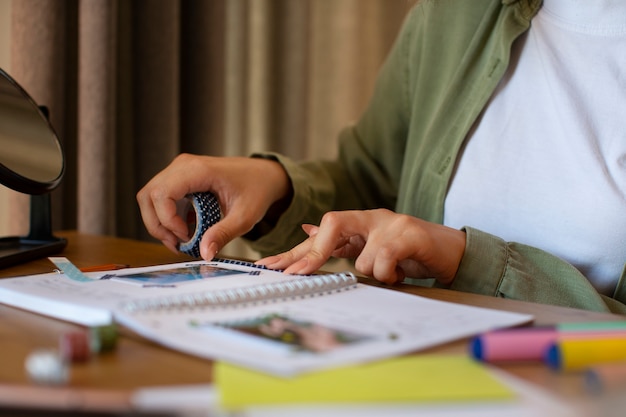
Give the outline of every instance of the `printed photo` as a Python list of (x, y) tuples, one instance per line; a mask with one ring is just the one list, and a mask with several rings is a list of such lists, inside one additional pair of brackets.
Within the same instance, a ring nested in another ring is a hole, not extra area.
[(116, 276), (110, 279), (114, 280), (141, 285), (150, 285), (169, 286), (206, 279), (242, 274), (248, 274), (248, 272), (234, 270), (203, 264), (194, 264), (183, 267), (128, 275)]
[[(340, 347), (369, 340), (371, 337), (341, 330), (317, 323), (293, 319), (282, 314), (273, 313), (246, 320), (240, 320), (235, 322), (217, 323), (212, 323), (204, 325), (212, 327), (216, 326), (246, 335), (289, 347), (293, 351), (302, 351), (314, 353), (321, 353), (328, 352)], [(194, 323), (195, 327), (203, 327), (202, 324)]]

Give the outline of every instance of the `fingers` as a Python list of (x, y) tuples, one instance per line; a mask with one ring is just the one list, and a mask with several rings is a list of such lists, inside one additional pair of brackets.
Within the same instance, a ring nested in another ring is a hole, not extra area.
[[(200, 243), (200, 252), (203, 259), (208, 260), (212, 259), (224, 246), (234, 239), (250, 231), (264, 216), (265, 212), (258, 203), (261, 200), (257, 198), (246, 192), (230, 197), (226, 193), (221, 196), (220, 201), (223, 216), (221, 220), (212, 226), (208, 228), (204, 234)], [(251, 204), (250, 199), (255, 202)]]
[(140, 208), (142, 219), (148, 232), (153, 236), (163, 242), (166, 247), (176, 253), (179, 239), (185, 239), (187, 234), (187, 227), (183, 220), (178, 217), (176, 213), (176, 205), (174, 201), (170, 200), (152, 199), (148, 194), (138, 194), (137, 198)]
[(160, 223), (160, 226), (166, 229), (176, 236), (176, 238), (182, 241), (190, 239), (188, 226), (178, 213), (177, 207), (177, 203), (175, 200), (167, 198), (168, 199), (153, 200), (154, 213), (156, 213), (156, 217)]
[(372, 264), (372, 269), (371, 276), (380, 281), (390, 285), (398, 283), (404, 280), (405, 276), (405, 272), (399, 264), (399, 259), (403, 258), (392, 248), (387, 246), (380, 249), (376, 255), (374, 262)]
[[(322, 266), (331, 255), (335, 248), (322, 250), (324, 254), (312, 254), (312, 250), (320, 250), (313, 247), (315, 239), (321, 227), (303, 223), (302, 228), (310, 237), (290, 250), (277, 255), (264, 258), (256, 262), (259, 265), (264, 265), (271, 269), (284, 270), (285, 273), (300, 274), (306, 274), (313, 273)], [(315, 260), (310, 263), (311, 257)]]
[[(323, 217), (319, 227), (311, 225), (303, 225), (303, 230), (311, 236), (306, 240), (289, 251), (258, 261), (258, 263), (273, 269), (284, 269), (284, 273), (297, 274), (309, 274), (319, 270), (331, 256), (340, 256), (344, 254), (360, 252), (361, 246), (356, 251), (352, 248), (347, 248), (351, 243), (356, 230), (360, 228), (359, 216), (352, 212), (345, 211), (343, 212), (329, 212)], [(356, 242), (362, 242), (364, 239), (357, 239)]]
[(314, 272), (321, 268), (328, 260), (336, 249), (345, 245), (347, 241), (347, 236), (351, 234), (354, 229), (358, 229), (358, 221), (358, 216), (354, 216), (351, 212), (331, 212), (324, 215), (317, 231), (309, 230), (316, 234), (306, 240), (311, 242), (300, 248), (293, 254), (299, 259), (285, 269), (285, 273), (302, 274), (309, 274)]
[[(308, 239), (286, 252), (276, 255), (267, 257), (257, 261), (256, 264), (266, 266), (271, 269), (276, 269), (281, 270), (293, 264), (303, 257), (309, 251), (312, 244), (312, 239)], [(319, 227), (308, 224), (303, 224), (302, 228), (309, 237), (314, 237), (319, 232)]]
[(189, 182), (195, 177), (189, 177), (190, 167), (190, 160), (195, 162), (196, 158), (186, 154), (182, 154), (175, 158), (167, 168), (156, 175), (137, 193), (136, 197), (144, 224), (147, 230), (151, 235), (160, 240), (169, 248), (175, 250), (179, 240), (187, 240), (188, 231), (185, 222), (177, 215), (176, 202), (184, 197), (191, 186)]
[(370, 232), (369, 238), (361, 254), (355, 263), (358, 271), (369, 275), (380, 281), (391, 285), (402, 282), (410, 270), (412, 277), (419, 278), (427, 277), (428, 270), (422, 267), (423, 263), (429, 261), (422, 254), (429, 251), (422, 250), (428, 245), (422, 226), (424, 222), (414, 217), (388, 212), (377, 217), (377, 223), (383, 225)]
[(402, 273), (398, 271), (398, 255), (395, 248), (397, 244), (395, 233), (390, 228), (384, 228), (382, 232), (376, 229), (370, 231), (361, 251), (356, 257), (355, 264), (356, 270), (361, 274), (373, 277), (382, 282), (389, 284), (393, 284), (404, 277)]
[[(304, 258), (309, 251), (312, 244), (312, 239), (310, 238), (304, 241), (290, 250), (274, 256), (267, 257), (257, 261), (256, 264), (265, 266), (271, 269), (282, 270), (292, 266)], [(293, 268), (288, 271), (286, 270), (283, 272), (290, 273)]]
[(442, 225), (428, 222), (410, 216), (394, 214), (394, 221), (383, 229), (371, 234), (363, 253), (369, 252), (370, 242), (376, 250), (372, 267), (371, 275), (378, 280), (390, 284), (400, 282), (407, 276), (418, 278), (434, 278), (444, 284), (450, 284), (454, 279), (465, 249), (465, 233)]
[[(255, 262), (255, 264), (265, 266), (271, 269), (278, 270), (282, 270), (295, 262), (306, 254), (311, 243), (311, 239), (308, 239), (286, 252), (279, 254), (263, 258)], [(310, 224), (303, 224), (302, 227), (306, 234), (311, 237), (316, 235), (319, 229), (318, 227)]]

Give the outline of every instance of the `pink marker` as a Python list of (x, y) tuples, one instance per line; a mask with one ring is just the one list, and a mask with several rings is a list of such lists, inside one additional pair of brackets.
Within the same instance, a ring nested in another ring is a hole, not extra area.
[(543, 361), (547, 351), (558, 339), (573, 338), (579, 339), (584, 338), (611, 337), (626, 337), (626, 321), (608, 322), (561, 324), (556, 326), (516, 328), (486, 332), (476, 337), (470, 341), (470, 352), (474, 358), (487, 362)]

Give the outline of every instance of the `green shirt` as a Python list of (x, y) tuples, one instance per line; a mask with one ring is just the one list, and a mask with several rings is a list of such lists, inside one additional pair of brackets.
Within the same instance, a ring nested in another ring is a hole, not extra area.
[[(318, 224), (323, 214), (332, 210), (386, 208), (438, 223), (442, 223), (445, 196), (459, 150), (471, 127), (483, 109), (507, 69), (514, 40), (529, 28), (533, 17), (541, 6), (541, 0), (475, 0), (469, 1), (438, 0), (420, 2), (411, 11), (379, 75), (371, 102), (358, 122), (340, 133), (339, 157), (332, 161), (296, 162), (280, 154), (262, 155), (278, 160), (286, 170), (293, 184), (294, 194), (291, 205), (269, 232), (252, 243), (253, 248), (265, 254), (275, 253), (289, 249), (305, 237), (300, 227), (303, 222)], [(581, 272), (562, 260), (540, 249), (504, 240), (468, 226), (464, 228), (466, 235), (466, 250), (451, 289), (506, 298), (626, 314), (626, 279), (623, 273), (612, 299), (599, 294)]]

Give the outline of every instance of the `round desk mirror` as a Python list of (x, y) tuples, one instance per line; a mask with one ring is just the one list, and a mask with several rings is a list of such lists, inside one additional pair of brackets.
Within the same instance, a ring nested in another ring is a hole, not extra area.
[(55, 188), (59, 183), (62, 177), (64, 169), (64, 162), (63, 153), (57, 136), (44, 113), (21, 87), (6, 73), (0, 69), (0, 180), (4, 185), (17, 191), (29, 194), (42, 194)]
[(0, 237), (0, 268), (41, 257), (61, 251), (67, 244), (66, 239), (54, 237), (51, 231), (51, 213), (49, 192), (58, 186), (63, 176), (65, 164), (63, 152), (58, 138), (47, 117), (47, 112), (44, 107), (39, 107), (23, 88), (4, 71), (0, 68), (0, 183), (16, 191), (31, 195), (30, 222), (30, 232), (28, 236), (20, 237)]

